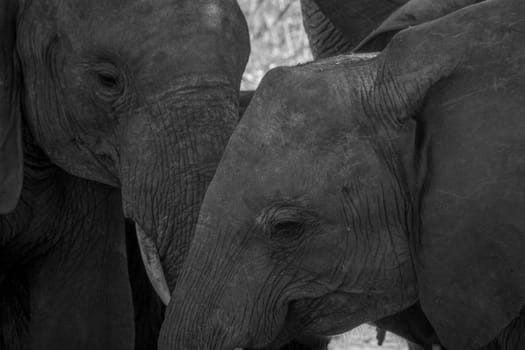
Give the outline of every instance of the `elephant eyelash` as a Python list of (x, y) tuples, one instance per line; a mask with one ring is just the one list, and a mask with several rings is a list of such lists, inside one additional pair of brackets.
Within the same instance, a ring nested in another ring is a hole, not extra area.
[(279, 244), (285, 242), (292, 244), (300, 240), (317, 225), (318, 221), (314, 212), (311, 210), (302, 206), (298, 206), (287, 203), (278, 203), (264, 209), (258, 220), (265, 227), (265, 231), (269, 234), (271, 240)]

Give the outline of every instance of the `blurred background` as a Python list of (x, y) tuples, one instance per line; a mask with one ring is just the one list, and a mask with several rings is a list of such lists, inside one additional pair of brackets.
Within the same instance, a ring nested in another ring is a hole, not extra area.
[[(250, 32), (251, 46), (252, 50), (248, 66), (244, 75), (241, 90), (254, 90), (266, 72), (275, 66), (290, 66), (311, 61), (312, 57), (305, 31), (302, 24), (300, 0), (238, 0), (247, 20)], [(365, 325), (343, 335), (335, 337), (329, 346), (329, 350), (407, 350), (407, 343), (392, 334), (388, 334), (383, 345), (378, 347), (375, 328)]]
[(311, 61), (312, 57), (305, 32), (302, 25), (300, 0), (238, 0), (247, 20), (250, 32), (252, 52), (242, 83), (242, 90), (254, 90), (265, 73), (272, 68), (278, 66), (288, 66)]

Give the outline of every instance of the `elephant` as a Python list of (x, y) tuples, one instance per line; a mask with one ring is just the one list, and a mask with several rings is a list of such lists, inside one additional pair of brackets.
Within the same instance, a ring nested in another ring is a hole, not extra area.
[(191, 240), (201, 201), (229, 137), (238, 121), (239, 86), (250, 49), (246, 23), (236, 0), (112, 1), (4, 0), (0, 6), (0, 297), (0, 349), (132, 349), (134, 345), (133, 298), (129, 280), (124, 219), (131, 220), (137, 228), (137, 239), (148, 276), (164, 303), (168, 302)]
[(165, 305), (153, 288), (146, 271), (141, 255), (135, 225), (132, 220), (126, 220), (125, 225), (126, 247), (127, 263), (133, 308), (134, 313), (135, 333), (134, 350), (153, 350), (157, 349), (157, 342), (159, 333), (164, 317)]
[[(388, 17), (409, 0), (301, 0), (301, 5), (304, 26), (314, 58), (320, 59), (351, 52), (363, 40), (380, 26)], [(370, 47), (366, 52), (379, 51), (382, 47)]]
[(382, 51), (396, 32), (402, 29), (441, 17), (456, 10), (484, 0), (352, 0), (348, 1), (338, 0), (301, 0), (304, 27), (308, 37), (314, 58), (319, 59), (346, 53), (371, 52)]
[(479, 349), (494, 341), (499, 349), (524, 349), (525, 257), (522, 250), (525, 245), (525, 155), (524, 112), (525, 2), (518, 0), (487, 0), (464, 8), (436, 20), (398, 32), (384, 50), (376, 55), (344, 55), (295, 67), (273, 69), (264, 78), (228, 144), (202, 204), (192, 245), (166, 313), (160, 344), (161, 349), (219, 349), (275, 347), (293, 337), (308, 335), (331, 335), (401, 312), (418, 302), (443, 346), (450, 350)]
[[(424, 23), (446, 15), (464, 7), (480, 2), (479, 0), (406, 0), (388, 1), (384, 0), (364, 1), (358, 0), (341, 2), (337, 0), (301, 0), (304, 26), (309, 38), (311, 48), (315, 58), (323, 58), (351, 52), (356, 53), (374, 52), (383, 50), (397, 32), (408, 27)], [(417, 304), (397, 315), (392, 315), (384, 320), (378, 320), (376, 324), (396, 334), (429, 348), (433, 344), (438, 344), (437, 336)], [(418, 348), (416, 344), (409, 344), (411, 350)]]

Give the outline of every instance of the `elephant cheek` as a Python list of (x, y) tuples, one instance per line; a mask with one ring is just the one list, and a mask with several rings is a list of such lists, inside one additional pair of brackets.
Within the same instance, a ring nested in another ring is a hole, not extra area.
[[(159, 341), (159, 349), (223, 349), (246, 348), (263, 348), (278, 341), (285, 343), (289, 338), (283, 341), (278, 338), (284, 326), (288, 312), (288, 304), (284, 301), (286, 283), (280, 274), (275, 274), (265, 254), (250, 246), (247, 247), (238, 242), (233, 242), (214, 232), (203, 234), (197, 227), (199, 238), (210, 237), (205, 243), (201, 238), (194, 240), (182, 274), (168, 306)], [(240, 252), (238, 256), (231, 252)]]

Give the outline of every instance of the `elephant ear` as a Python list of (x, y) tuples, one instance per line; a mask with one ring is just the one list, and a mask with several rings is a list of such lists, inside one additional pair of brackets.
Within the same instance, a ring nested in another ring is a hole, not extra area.
[(21, 133), (20, 92), (21, 77), (15, 53), (17, 1), (6, 0), (0, 6), (0, 131), (0, 214), (5, 214), (13, 210), (17, 204), (22, 186), (23, 172), (23, 153)]
[(525, 72), (520, 59), (525, 56), (525, 25), (522, 18), (525, 8), (524, 0), (483, 1), (441, 18), (400, 32), (371, 65), (373, 83), (366, 86), (370, 112), (381, 116), (400, 132), (406, 132), (407, 123), (417, 122), (416, 155), (405, 167), (415, 174), (411, 192), (419, 210), (419, 230), (409, 235), (418, 281), (421, 307), (445, 347), (451, 349), (479, 349), (499, 335), (519, 314), (525, 303), (525, 202), (524, 198), (525, 150), (524, 118), (525, 110)]
[[(409, 0), (301, 0), (304, 27), (309, 39), (313, 54), (316, 59), (329, 57), (350, 52), (359, 42), (375, 29), (393, 12)], [(376, 51), (372, 48), (369, 52)]]
[(446, 15), (464, 7), (483, 1), (484, 0), (411, 0), (399, 8), (393, 13), (375, 30), (370, 34), (354, 48), (354, 52), (366, 52), (372, 50), (380, 51), (384, 48), (395, 34), (403, 29), (430, 21)]

